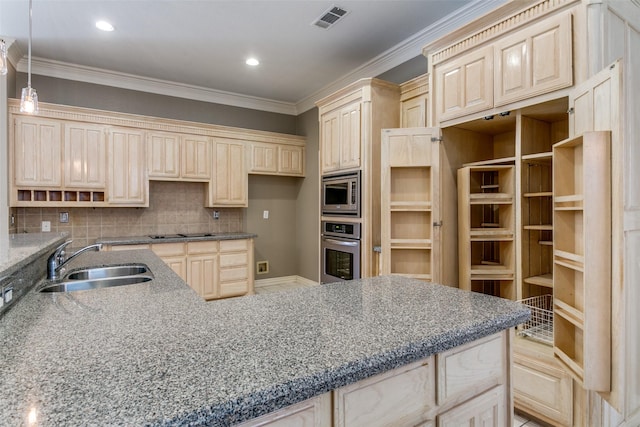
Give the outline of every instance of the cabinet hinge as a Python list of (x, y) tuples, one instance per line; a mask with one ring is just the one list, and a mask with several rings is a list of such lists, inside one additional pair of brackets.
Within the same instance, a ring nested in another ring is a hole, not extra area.
[(441, 219), (440, 221), (437, 221), (433, 222), (433, 226), (436, 227), (441, 227), (443, 223)]
[(574, 109), (575, 108), (571, 107), (567, 110), (567, 114), (572, 114), (574, 113)]
[(442, 142), (443, 140), (443, 138), (441, 137), (431, 137), (431, 142)]

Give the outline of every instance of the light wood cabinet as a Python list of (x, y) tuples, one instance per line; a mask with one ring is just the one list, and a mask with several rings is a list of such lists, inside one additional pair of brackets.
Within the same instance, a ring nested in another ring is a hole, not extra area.
[(360, 167), (361, 151), (361, 101), (357, 100), (334, 111), (321, 118), (321, 157), (322, 173), (332, 172), (340, 170), (356, 168)]
[(331, 401), (331, 392), (323, 394), (274, 412), (240, 424), (236, 427), (321, 427), (332, 426)]
[(428, 122), (429, 88), (428, 80), (429, 74), (424, 74), (408, 81), (404, 83), (400, 86), (401, 93), (400, 98), (400, 128), (426, 127)]
[(571, 24), (572, 16), (570, 12), (565, 12), (502, 38), (494, 44), (495, 64), (495, 105), (499, 106), (559, 89), (571, 86), (573, 82), (572, 57), (572, 37)]
[(92, 188), (105, 190), (106, 185), (107, 148), (105, 127), (82, 123), (66, 123), (64, 127), (64, 188)]
[(207, 137), (191, 135), (159, 132), (148, 132), (147, 137), (147, 168), (150, 179), (177, 181), (208, 181), (211, 177), (211, 142)]
[(493, 107), (494, 99), (493, 51), (493, 47), (489, 46), (463, 55), (449, 62), (439, 65), (435, 68), (436, 102), (436, 114), (438, 122), (476, 112), (486, 110)]
[(226, 206), (246, 207), (248, 203), (248, 177), (245, 156), (245, 146), (242, 142), (220, 138), (215, 138), (213, 145), (213, 163), (215, 172), (209, 185), (209, 195), (208, 206), (212, 207), (219, 206), (225, 207)]
[(137, 130), (113, 127), (108, 130), (108, 176), (107, 199), (110, 204), (118, 204), (130, 206), (148, 206), (148, 182), (146, 172), (144, 132)]
[(481, 292), (512, 299), (516, 299), (515, 276), (515, 168), (511, 166), (467, 166), (458, 170), (458, 187), (459, 281), (460, 288)]
[(611, 311), (611, 161), (610, 131), (590, 132), (555, 144), (553, 148), (554, 162), (554, 352), (560, 363), (587, 390), (610, 391)]
[(253, 293), (253, 248), (251, 240), (222, 240), (220, 243), (219, 268), (219, 297), (227, 297), (236, 296)]
[(60, 187), (62, 183), (62, 171), (60, 166), (62, 162), (62, 131), (60, 122), (36, 117), (17, 117), (14, 121), (13, 132), (14, 132), (12, 148), (13, 160), (13, 183), (19, 187)]
[(249, 146), (251, 151), (249, 174), (277, 175), (292, 176), (304, 176), (304, 162), (305, 150), (303, 146), (279, 144), (253, 143)]
[(506, 394), (503, 386), (499, 386), (479, 396), (472, 399), (464, 404), (438, 416), (437, 427), (455, 427), (467, 425), (471, 426), (498, 427), (510, 425), (507, 421), (506, 409), (507, 405), (506, 398)]
[(381, 216), (382, 252), (382, 274), (399, 274), (424, 280), (446, 283), (447, 279), (441, 276), (439, 263), (443, 260), (438, 241), (434, 241), (441, 217), (439, 200), (433, 200), (438, 193), (436, 189), (440, 189), (439, 176), (440, 133), (438, 129), (426, 128), (412, 128), (408, 129), (384, 129), (381, 152), (382, 166)]
[[(183, 280), (187, 281), (187, 265), (185, 255), (185, 243), (178, 242), (176, 243), (155, 243), (150, 246), (150, 249), (157, 255)], [(113, 248), (128, 248), (131, 246), (127, 245), (125, 246), (113, 246)]]

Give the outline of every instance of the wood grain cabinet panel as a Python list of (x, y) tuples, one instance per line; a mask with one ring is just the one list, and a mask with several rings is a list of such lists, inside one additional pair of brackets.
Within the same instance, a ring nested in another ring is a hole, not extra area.
[(107, 152), (106, 131), (104, 127), (81, 123), (67, 123), (64, 127), (65, 142), (64, 157), (64, 184), (66, 188), (93, 188), (104, 189), (106, 185)]
[(442, 121), (480, 111), (493, 107), (493, 82), (494, 78), (493, 71), (493, 47), (489, 46), (463, 55), (456, 59), (439, 65), (435, 68), (437, 121)]
[(331, 408), (331, 393), (326, 393), (315, 397), (252, 420), (240, 424), (236, 427), (327, 427), (332, 425)]
[(185, 135), (181, 137), (181, 175), (184, 179), (191, 180), (209, 180), (211, 176), (211, 141), (207, 137), (191, 135)]
[(246, 207), (248, 203), (248, 177), (245, 156), (245, 146), (243, 142), (219, 138), (214, 140), (213, 157), (213, 163), (215, 172), (209, 185), (209, 201), (208, 206), (213, 207), (218, 206), (227, 207), (231, 206), (242, 207)]
[(437, 422), (437, 427), (483, 426), (481, 427), (503, 427), (508, 425), (505, 414), (507, 406), (506, 397), (504, 386), (498, 386), (491, 390), (439, 416)]
[(321, 163), (322, 173), (346, 169), (356, 168), (360, 167), (361, 161), (361, 101), (358, 100), (333, 111), (326, 113), (321, 116)]
[(144, 131), (120, 128), (109, 128), (108, 133), (108, 184), (107, 188), (108, 202), (113, 205), (148, 206), (148, 181), (146, 171), (146, 159), (145, 154)]
[(147, 136), (147, 163), (149, 178), (154, 179), (160, 178), (177, 179), (180, 175), (180, 139), (178, 135), (172, 133), (150, 132)]
[(249, 174), (275, 175), (294, 176), (304, 176), (304, 159), (305, 151), (303, 146), (281, 144), (253, 143), (250, 146), (250, 159)]
[(571, 24), (571, 13), (567, 12), (503, 37), (494, 44), (495, 66), (495, 105), (499, 106), (571, 86), (573, 82)]
[(16, 186), (41, 187), (60, 187), (62, 183), (62, 131), (60, 122), (34, 117), (20, 117), (15, 119), (14, 126), (13, 156), (14, 182)]

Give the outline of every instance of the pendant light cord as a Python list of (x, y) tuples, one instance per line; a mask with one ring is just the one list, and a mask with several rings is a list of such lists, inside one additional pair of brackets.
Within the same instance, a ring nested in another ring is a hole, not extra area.
[(31, 54), (32, 32), (32, 0), (29, 0), (29, 29), (28, 52), (28, 86), (30, 89), (31, 85)]

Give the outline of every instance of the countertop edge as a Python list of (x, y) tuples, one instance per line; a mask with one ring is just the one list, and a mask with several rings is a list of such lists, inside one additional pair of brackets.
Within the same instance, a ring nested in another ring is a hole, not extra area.
[(257, 234), (251, 233), (211, 233), (211, 236), (197, 236), (175, 237), (170, 237), (158, 239), (147, 236), (108, 237), (97, 239), (95, 243), (101, 243), (105, 245), (119, 246), (123, 245), (150, 244), (175, 243), (195, 241), (209, 241), (232, 240), (248, 239), (257, 238)]

